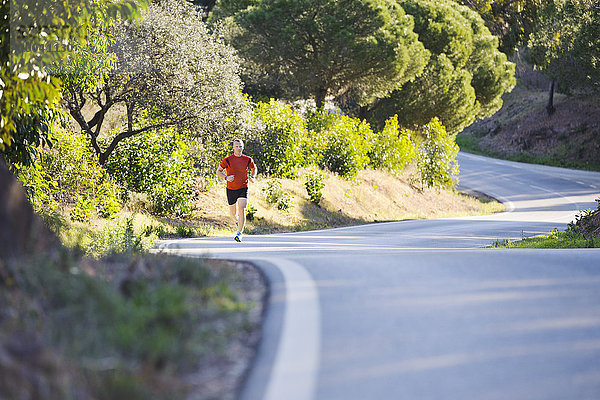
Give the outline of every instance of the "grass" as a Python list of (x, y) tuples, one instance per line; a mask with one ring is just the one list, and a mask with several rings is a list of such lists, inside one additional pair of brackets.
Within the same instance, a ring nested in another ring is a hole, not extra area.
[(524, 239), (517, 241), (504, 240), (495, 242), (490, 248), (536, 248), (540, 249), (559, 248), (596, 248), (600, 247), (600, 238), (587, 238), (580, 234), (567, 229), (566, 231), (560, 231), (557, 228), (548, 234)]
[[(258, 327), (260, 310), (264, 287), (257, 294), (257, 287), (245, 281), (240, 265), (223, 261), (201, 261), (177, 257), (141, 255), (115, 255), (99, 261), (88, 258), (80, 258), (63, 248), (56, 254), (45, 254), (10, 261), (2, 265), (0, 298), (3, 314), (0, 324), (0, 338), (4, 344), (23, 350), (9, 355), (10, 362), (0, 361), (0, 375), (11, 378), (7, 381), (0, 378), (0, 393), (8, 398), (19, 398), (28, 391), (35, 390), (36, 382), (47, 382), (44, 399), (70, 398), (67, 394), (80, 391), (99, 399), (150, 399), (159, 398), (182, 399), (196, 391), (196, 399), (212, 391), (197, 380), (203, 371), (220, 374), (228, 373), (240, 357), (229, 350), (255, 346), (246, 336)], [(241, 378), (241, 370), (234, 382), (229, 382), (226, 390), (212, 395), (231, 397)]]

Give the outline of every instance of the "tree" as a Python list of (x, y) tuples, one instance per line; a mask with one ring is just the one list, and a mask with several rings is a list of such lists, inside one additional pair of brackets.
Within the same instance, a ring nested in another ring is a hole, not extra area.
[(530, 34), (535, 32), (538, 10), (546, 4), (549, 0), (458, 0), (457, 2), (470, 8), (478, 12), (485, 21), (487, 26), (493, 35), (500, 39), (499, 50), (508, 55), (511, 55), (521, 47), (527, 44)]
[(412, 19), (392, 0), (259, 0), (254, 5), (237, 12), (234, 17), (238, 27), (234, 34), (233, 44), (247, 60), (259, 70), (258, 75), (273, 77), (285, 88), (287, 97), (310, 97), (314, 99), (318, 107), (322, 107), (327, 96), (333, 96), (339, 99), (348, 94), (361, 105), (387, 93), (420, 73), (428, 57), (412, 28)]
[[(208, 142), (215, 139), (221, 133), (240, 129), (249, 115), (248, 105), (241, 92), (242, 85), (239, 75), (239, 65), (232, 48), (226, 45), (215, 35), (209, 34), (204, 25), (190, 6), (173, 1), (165, 1), (151, 5), (139, 26), (123, 21), (115, 26), (111, 32), (98, 32), (93, 41), (76, 53), (67, 69), (63, 69), (62, 76), (65, 82), (63, 94), (64, 101), (70, 113), (90, 139), (102, 165), (122, 140), (147, 131), (172, 126)], [(103, 122), (108, 111), (120, 106), (125, 110), (126, 120), (122, 129), (111, 135), (106, 145), (99, 142)], [(83, 109), (90, 98), (95, 109), (92, 119), (84, 117)], [(83, 74), (73, 73), (84, 70)]]
[(538, 30), (531, 35), (528, 45), (528, 56), (531, 62), (545, 73), (551, 80), (547, 110), (550, 115), (554, 111), (553, 94), (557, 81), (562, 90), (568, 93), (578, 90), (585, 90), (598, 92), (600, 88), (600, 36), (600, 5), (591, 0), (555, 0), (539, 11)]
[(431, 55), (423, 73), (386, 97), (378, 100), (371, 104), (365, 116), (380, 126), (387, 119), (397, 113), (400, 125), (413, 128), (426, 125), (434, 117), (439, 118), (450, 134), (456, 134), (476, 119), (491, 115), (502, 106), (501, 96), (515, 85), (514, 64), (508, 62), (506, 56), (497, 50), (498, 40), (492, 36), (481, 18), (476, 12), (450, 1), (407, 0), (399, 2), (407, 13), (413, 16), (415, 23), (415, 31)]
[(144, 5), (144, 1), (81, 0), (75, 6), (66, 0), (39, 1), (35, 0), (14, 1), (0, 0), (2, 12), (0, 39), (0, 152), (9, 163), (19, 162), (27, 164), (32, 161), (32, 153), (39, 144), (51, 144), (49, 133), (52, 121), (60, 115), (57, 105), (60, 95), (60, 80), (53, 76), (48, 67), (52, 64), (60, 64), (73, 45), (87, 41), (88, 27), (111, 23), (117, 15), (129, 19), (136, 19)]

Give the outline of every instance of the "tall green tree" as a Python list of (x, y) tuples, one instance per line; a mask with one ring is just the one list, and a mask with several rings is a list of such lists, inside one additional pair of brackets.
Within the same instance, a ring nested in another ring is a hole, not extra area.
[(394, 0), (256, 0), (253, 5), (239, 11), (234, 15), (237, 26), (233, 40), (234, 45), (247, 60), (259, 70), (262, 75), (278, 81), (285, 89), (287, 97), (309, 97), (314, 99), (318, 107), (322, 106), (327, 96), (338, 98), (349, 96), (357, 102), (363, 104), (385, 95), (421, 72), (429, 56), (413, 31), (413, 21)]
[(89, 26), (108, 25), (118, 16), (128, 19), (134, 19), (139, 16), (145, 1), (125, 0), (120, 1), (104, 0), (82, 0), (75, 3), (68, 0), (52, 0), (48, 1), (30, 0), (15, 1), (0, 0), (0, 6), (3, 17), (0, 22), (0, 152), (8, 162), (30, 163), (33, 159), (32, 154), (37, 145), (50, 143), (50, 124), (59, 114), (57, 103), (60, 97), (61, 82), (53, 74), (50, 66), (60, 64), (75, 44), (86, 42)]
[(381, 126), (389, 117), (398, 114), (398, 120), (401, 125), (413, 128), (426, 125), (431, 119), (438, 117), (450, 134), (456, 134), (475, 120), (492, 114), (502, 106), (501, 96), (515, 85), (514, 64), (507, 61), (507, 57), (498, 50), (498, 40), (489, 32), (480, 16), (474, 11), (450, 1), (408, 0), (399, 2), (408, 14), (414, 17), (415, 31), (431, 56), (423, 73), (385, 98), (379, 99), (370, 105), (366, 115), (372, 121)]
[(553, 113), (554, 107), (552, 100), (556, 81), (562, 90), (567, 93), (580, 90), (600, 92), (600, 6), (597, 1), (589, 0), (553, 0), (545, 7), (540, 10), (537, 31), (531, 35), (528, 45), (528, 55), (533, 64), (540, 69), (552, 80), (547, 108), (549, 113)]

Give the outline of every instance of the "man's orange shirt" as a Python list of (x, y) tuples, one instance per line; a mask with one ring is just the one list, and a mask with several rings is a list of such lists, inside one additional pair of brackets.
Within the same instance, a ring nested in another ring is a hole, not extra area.
[(220, 164), (221, 168), (225, 169), (227, 175), (234, 175), (234, 180), (231, 182), (227, 181), (227, 189), (236, 190), (244, 188), (248, 186), (248, 169), (252, 170), (256, 167), (251, 157), (242, 154), (242, 155), (238, 157), (234, 155), (231, 155), (225, 158)]

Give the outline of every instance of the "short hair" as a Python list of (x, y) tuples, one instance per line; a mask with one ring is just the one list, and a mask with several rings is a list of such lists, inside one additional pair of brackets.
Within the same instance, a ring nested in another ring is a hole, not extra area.
[(238, 138), (234, 138), (232, 142), (232, 146), (235, 142), (238, 142), (242, 144), (243, 147), (244, 145), (244, 143), (242, 139)]

